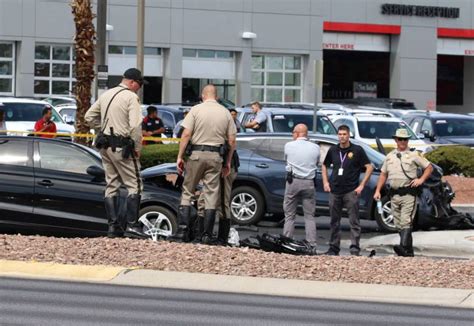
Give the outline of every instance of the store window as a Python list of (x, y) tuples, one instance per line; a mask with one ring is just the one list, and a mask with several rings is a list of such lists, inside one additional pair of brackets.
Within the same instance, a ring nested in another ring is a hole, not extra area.
[(225, 106), (231, 107), (235, 106), (235, 80), (217, 79), (203, 79), (187, 78), (183, 78), (182, 85), (182, 103), (195, 103), (200, 101), (200, 94), (203, 87), (209, 84), (212, 84), (216, 86), (218, 96), (221, 100), (225, 102)]
[(0, 42), (0, 95), (13, 95), (14, 91), (15, 62), (15, 48), (13, 42)]
[(75, 57), (73, 47), (70, 45), (64, 45), (38, 44), (35, 46), (34, 83), (34, 91), (35, 95), (72, 95), (75, 84)]
[[(108, 53), (110, 54), (123, 55), (136, 55), (137, 51), (137, 50), (136, 46), (129, 46), (113, 45), (109, 45), (108, 49)], [(161, 48), (153, 47), (144, 47), (144, 55), (161, 55)]]
[(235, 54), (231, 51), (208, 50), (197, 49), (183, 49), (183, 57), (192, 58), (205, 58), (210, 59), (208, 58), (216, 59), (214, 58), (223, 59), (232, 59), (234, 55)]
[(301, 102), (302, 94), (302, 57), (288, 55), (284, 56), (272, 55), (252, 55), (252, 100), (264, 102)]

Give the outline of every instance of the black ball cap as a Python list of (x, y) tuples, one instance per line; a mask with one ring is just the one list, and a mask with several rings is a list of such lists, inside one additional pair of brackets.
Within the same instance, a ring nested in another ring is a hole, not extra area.
[(123, 77), (130, 80), (133, 80), (139, 83), (140, 84), (148, 84), (148, 83), (143, 77), (141, 71), (135, 68), (129, 68), (124, 72)]

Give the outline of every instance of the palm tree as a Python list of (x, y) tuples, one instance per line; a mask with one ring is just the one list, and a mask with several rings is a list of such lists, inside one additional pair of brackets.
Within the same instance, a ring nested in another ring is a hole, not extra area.
[[(84, 116), (91, 104), (91, 95), (92, 85), (95, 75), (94, 71), (95, 59), (94, 53), (95, 47), (96, 32), (93, 22), (95, 16), (92, 12), (91, 0), (72, 0), (70, 4), (72, 8), (76, 30), (74, 39), (75, 61), (75, 70), (76, 84), (73, 90), (75, 94), (77, 107), (75, 123), (76, 133), (84, 134), (89, 133), (89, 126), (85, 123)], [(79, 143), (86, 144), (88, 139), (81, 137), (75, 137), (75, 141)]]

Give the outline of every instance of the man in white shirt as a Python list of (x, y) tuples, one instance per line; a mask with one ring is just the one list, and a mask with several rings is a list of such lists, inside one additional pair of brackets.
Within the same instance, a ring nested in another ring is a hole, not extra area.
[(315, 181), (317, 166), (320, 155), (320, 149), (318, 145), (312, 142), (307, 139), (308, 129), (305, 124), (299, 124), (294, 127), (293, 134), (293, 141), (289, 142), (285, 145), (285, 156), (287, 163), (287, 178), (283, 208), (285, 215), (285, 222), (283, 232), (285, 236), (292, 238), (294, 231), (294, 223), (296, 215), (298, 200), (301, 199), (304, 213), (306, 240), (312, 248), (311, 253), (316, 255), (316, 226), (314, 214), (316, 206), (315, 189)]

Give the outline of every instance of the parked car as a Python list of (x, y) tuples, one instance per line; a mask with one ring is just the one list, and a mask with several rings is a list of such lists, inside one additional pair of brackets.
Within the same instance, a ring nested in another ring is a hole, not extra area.
[[(82, 235), (107, 235), (107, 221), (103, 201), (105, 182), (100, 156), (96, 151), (81, 145), (60, 140), (30, 137), (0, 136), (0, 227), (31, 232), (70, 233)], [(170, 190), (175, 186), (164, 176), (154, 176), (150, 178), (143, 176), (144, 189), (141, 201), (140, 216), (148, 219), (156, 229), (168, 234), (176, 230), (176, 217), (180, 195)], [(126, 190), (124, 188), (121, 192), (125, 203)]]
[[(184, 119), (184, 113), (185, 107), (177, 106), (167, 106), (155, 104), (151, 104), (157, 108), (158, 112), (158, 117), (162, 120), (165, 127), (165, 133), (166, 137), (173, 138), (173, 130), (176, 125), (180, 120)], [(142, 115), (145, 117), (147, 114), (147, 110), (148, 105), (142, 105)]]
[(359, 98), (339, 100), (340, 103), (347, 104), (354, 104), (363, 106), (367, 106), (379, 108), (393, 109), (408, 110), (417, 110), (417, 109), (413, 102), (409, 102), (404, 99), (390, 98), (379, 98), (363, 97), (359, 97)]
[[(48, 103), (44, 101), (20, 98), (4, 97), (6, 98), (0, 98), (0, 103), (2, 103), (4, 107), (6, 124), (7, 130), (16, 131), (8, 134), (15, 135), (21, 135), (26, 136), (33, 132), (35, 123), (42, 117), (42, 111)], [(53, 107), (52, 114), (53, 112), (52, 120), (56, 125), (58, 133), (72, 134), (76, 131), (73, 126), (66, 124), (62, 118)], [(71, 140), (72, 136), (59, 136), (58, 138), (66, 140)]]
[[(241, 163), (237, 177), (234, 183), (231, 198), (231, 211), (234, 222), (243, 225), (255, 224), (264, 219), (283, 219), (283, 200), (285, 189), (285, 180), (286, 174), (284, 156), (284, 145), (293, 138), (288, 134), (254, 133), (256, 134), (240, 134), (237, 138), (238, 151)], [(381, 154), (362, 142), (352, 140), (356, 144), (362, 146), (375, 168), (373, 173), (359, 200), (361, 219), (376, 220), (381, 230), (388, 232), (395, 232), (394, 220), (390, 210), (390, 203), (387, 190), (383, 189), (382, 194), (383, 214), (378, 214), (373, 196), (380, 171), (385, 156)], [(416, 215), (416, 226), (422, 228), (454, 226), (448, 218), (438, 218), (429, 211), (430, 205), (424, 205), (418, 208), (418, 212), (423, 212)], [(316, 197), (317, 201), (316, 214), (328, 216), (329, 212), (329, 194), (323, 191), (321, 171), (318, 167), (316, 182)], [(177, 173), (175, 164), (169, 163), (150, 168), (142, 172), (150, 178), (165, 175), (169, 178)], [(319, 144), (321, 149), (321, 161), (323, 161), (330, 146), (337, 144), (338, 140), (335, 136), (327, 135), (310, 135), (310, 140)], [(450, 191), (446, 191), (448, 198), (436, 194), (439, 200), (449, 203), (454, 195)], [(423, 190), (426, 198), (433, 194), (433, 189), (429, 187)], [(434, 174), (441, 175), (440, 168), (436, 166)], [(439, 185), (444, 189), (450, 187), (445, 185)], [(175, 188), (171, 191), (179, 192)]]
[(74, 125), (76, 116), (77, 108), (78, 107), (74, 104), (75, 105), (67, 104), (62, 104), (55, 107), (55, 108), (60, 115), (67, 124), (69, 124)]
[(422, 134), (431, 141), (438, 144), (459, 144), (474, 147), (474, 117), (469, 115), (434, 112), (425, 112), (423, 113), (417, 113), (407, 114), (404, 119), (416, 133)]
[[(281, 108), (263, 108), (262, 111), (267, 115), (267, 132), (276, 132), (291, 133), (295, 125), (302, 123), (306, 124), (310, 130), (313, 124), (313, 112), (308, 110)], [(318, 113), (317, 120), (317, 132), (323, 134), (338, 134), (328, 117), (322, 114)], [(254, 117), (251, 108), (237, 108), (238, 114), (237, 118), (243, 126)], [(244, 132), (248, 133), (252, 133), (255, 131), (247, 127)]]
[(425, 152), (431, 150), (431, 146), (427, 144), (415, 134), (408, 124), (399, 118), (391, 117), (369, 116), (358, 115), (356, 116), (334, 116), (330, 118), (336, 127), (343, 125), (349, 126), (351, 133), (351, 138), (362, 141), (374, 148), (377, 148), (376, 138), (378, 138), (384, 148), (395, 148), (396, 145), (392, 137), (398, 128), (405, 128), (411, 136), (409, 144), (410, 147), (414, 147), (418, 150)]
[(43, 99), (43, 100), (49, 103), (53, 106), (55, 107), (59, 105), (65, 105), (63, 104), (72, 105), (76, 105), (76, 100), (74, 97), (66, 96), (52, 96), (48, 97)]

